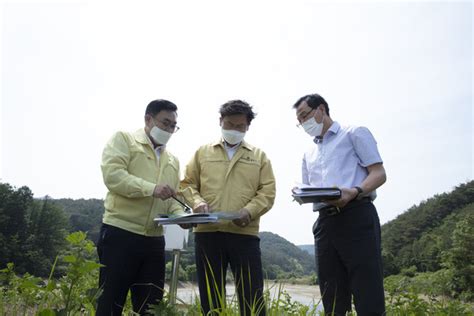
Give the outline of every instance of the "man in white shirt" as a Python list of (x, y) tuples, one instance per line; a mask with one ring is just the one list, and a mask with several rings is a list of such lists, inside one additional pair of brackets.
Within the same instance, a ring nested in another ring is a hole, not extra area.
[(351, 298), (353, 297), (357, 315), (383, 315), (385, 311), (381, 249), (380, 223), (376, 210), (372, 202), (376, 195), (374, 191), (386, 181), (386, 175), (374, 137), (366, 127), (344, 127), (331, 119), (327, 102), (318, 93), (301, 97), (294, 105), (299, 125), (314, 139), (315, 147), (304, 155), (302, 167), (303, 184), (319, 187), (339, 187), (342, 191), (342, 197), (337, 200), (314, 204), (313, 210), (319, 212), (318, 219), (313, 227), (315, 242), (316, 263), (318, 278), (325, 312), (333, 312), (337, 315), (344, 315), (351, 310)]

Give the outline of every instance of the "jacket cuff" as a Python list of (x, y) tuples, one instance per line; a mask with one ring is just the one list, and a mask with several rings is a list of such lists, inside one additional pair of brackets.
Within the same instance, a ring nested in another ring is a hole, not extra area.
[(202, 203), (206, 203), (206, 201), (200, 198), (195, 198), (193, 202), (193, 204), (192, 208), (194, 209), (196, 208), (198, 204)]
[(244, 207), (244, 208), (248, 210), (250, 214), (252, 220), (253, 220), (258, 217), (259, 213), (259, 212), (255, 207), (254, 205), (250, 204), (249, 204)]
[(172, 209), (169, 214), (176, 215), (186, 215), (186, 213), (183, 208), (174, 208), (176, 209)]
[(153, 196), (154, 190), (156, 186), (156, 184), (148, 182), (146, 182), (143, 184), (144, 190), (143, 188), (144, 196)]

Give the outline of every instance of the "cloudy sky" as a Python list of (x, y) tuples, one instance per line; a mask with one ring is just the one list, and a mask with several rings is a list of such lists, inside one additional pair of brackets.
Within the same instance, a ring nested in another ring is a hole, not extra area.
[(309, 206), (299, 206), (290, 198), (290, 189), (301, 179), (300, 166), (303, 152), (312, 146), (311, 138), (298, 129), (292, 104), (301, 96), (310, 93), (320, 93), (329, 103), (332, 118), (342, 124), (369, 126), (377, 141), (388, 175), (388, 182), (379, 189), (376, 203), (382, 223), (389, 221), (408, 208), (436, 194), (452, 190), (456, 185), (473, 179), (472, 26), (472, 2), (381, 2), (251, 1), (123, 1), (92, 1), (34, 2), (3, 1), (1, 8), (1, 33), (0, 181), (17, 186), (28, 185), (37, 197), (49, 195), (55, 198), (103, 198), (106, 192), (99, 168), (102, 149), (109, 137), (117, 130), (132, 131), (142, 127), (145, 107), (152, 99), (163, 98), (173, 100), (179, 107), (178, 124), (182, 129), (170, 139), (169, 149), (180, 158), (182, 169), (198, 146), (218, 138), (220, 134), (217, 110), (227, 100), (238, 98), (248, 101), (259, 112), (246, 137), (247, 141), (265, 150), (272, 161), (277, 181), (277, 196), (274, 208), (261, 220), (261, 230), (274, 232), (297, 244), (312, 244), (311, 226), (316, 217)]

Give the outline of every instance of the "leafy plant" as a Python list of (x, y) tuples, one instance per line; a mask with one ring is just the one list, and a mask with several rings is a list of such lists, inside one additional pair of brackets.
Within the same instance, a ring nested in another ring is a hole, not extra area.
[[(0, 270), (1, 290), (1, 305), (6, 314), (16, 314), (23, 315), (35, 310), (40, 315), (70, 315), (78, 312), (91, 314), (95, 313), (95, 303), (100, 292), (96, 287), (98, 269), (100, 265), (94, 257), (95, 248), (92, 242), (86, 239), (86, 233), (77, 232), (67, 236), (68, 247), (64, 254), (55, 260), (48, 279), (44, 280), (32, 276), (27, 273), (20, 277), (15, 272), (13, 263), (9, 263), (5, 269)], [(64, 275), (58, 279), (54, 279), (53, 275), (58, 262), (64, 265)]]
[[(88, 277), (91, 273), (95, 272), (95, 275), (101, 265), (95, 261), (95, 248), (92, 242), (86, 239), (86, 234), (82, 232), (76, 232), (69, 235), (66, 239), (69, 244), (69, 248), (61, 258), (62, 261), (67, 264), (66, 273), (55, 286), (59, 289), (58, 297), (62, 307), (59, 312), (65, 311), (68, 314), (71, 310), (92, 311), (95, 309), (95, 302), (100, 293), (95, 285), (97, 278), (92, 279)], [(55, 281), (50, 279), (48, 285), (50, 289), (54, 289), (55, 285)]]

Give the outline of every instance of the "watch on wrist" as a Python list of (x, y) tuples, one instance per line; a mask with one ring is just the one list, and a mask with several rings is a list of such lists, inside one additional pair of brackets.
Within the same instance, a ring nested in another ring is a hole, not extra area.
[(355, 199), (359, 199), (363, 193), (363, 189), (362, 188), (358, 186), (354, 186), (354, 187), (357, 191), (358, 193), (356, 197), (355, 198)]

